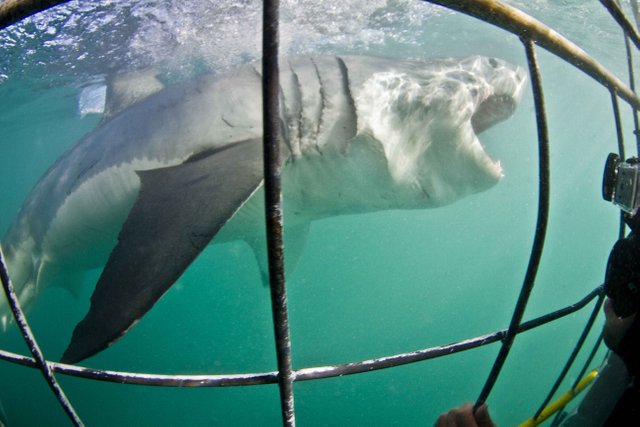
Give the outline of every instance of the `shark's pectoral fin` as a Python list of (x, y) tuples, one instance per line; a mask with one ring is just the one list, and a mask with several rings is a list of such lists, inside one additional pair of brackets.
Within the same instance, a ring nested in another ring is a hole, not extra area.
[[(284, 231), (285, 261), (286, 272), (290, 273), (294, 271), (301, 256), (309, 233), (310, 225), (309, 221), (286, 227)], [(258, 266), (262, 283), (265, 287), (269, 287), (268, 259), (266, 237), (264, 233), (259, 235), (245, 238), (245, 241), (251, 248)]]
[(119, 234), (118, 243), (111, 253), (93, 294), (88, 314), (75, 328), (72, 339), (62, 358), (64, 363), (73, 363), (84, 359), (104, 349), (119, 338), (145, 314), (178, 278), (221, 228), (259, 187), (263, 179), (262, 148), (260, 140), (255, 139), (234, 144), (221, 149), (196, 155), (179, 166), (140, 172), (141, 184), (140, 193)]
[(310, 222), (304, 222), (294, 226), (286, 227), (284, 234), (285, 246), (286, 250), (285, 265), (288, 273), (292, 273), (296, 268), (301, 257), (309, 234), (310, 226)]

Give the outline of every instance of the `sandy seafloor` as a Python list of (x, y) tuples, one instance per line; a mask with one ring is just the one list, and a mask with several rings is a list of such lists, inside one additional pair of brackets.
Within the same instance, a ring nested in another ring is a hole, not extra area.
[[(537, 208), (537, 137), (530, 85), (514, 117), (481, 135), (489, 154), (501, 161), (505, 176), (496, 187), (443, 208), (417, 211), (398, 211), (332, 218), (313, 223), (308, 243), (297, 269), (287, 277), (294, 368), (346, 363), (445, 344), (506, 328), (522, 284), (532, 244)], [(31, 187), (57, 157), (99, 122), (99, 114), (80, 115), (77, 102), (81, 89), (116, 71), (158, 66), (169, 80), (178, 80), (206, 70), (220, 71), (259, 57), (260, 8), (258, 2), (225, 0), (220, 2), (74, 2), (0, 33), (0, 184), (0, 232), (6, 231)], [(551, 144), (551, 204), (549, 229), (538, 276), (524, 319), (529, 319), (576, 302), (602, 282), (606, 258), (617, 234), (618, 210), (600, 198), (602, 168), (607, 154), (617, 148), (609, 93), (594, 81), (561, 60), (539, 49)], [(91, 367), (132, 372), (214, 374), (272, 371), (276, 366), (268, 290), (262, 286), (250, 249), (240, 242), (210, 246), (180, 280), (130, 333), (112, 348), (82, 363)], [(416, 1), (317, 2), (288, 0), (282, 2), (282, 53), (353, 53), (420, 58), (479, 54), (495, 56), (526, 67), (525, 51), (517, 37), (473, 19)], [(476, 350), (401, 367), (352, 376), (295, 383), (296, 419), (301, 426), (430, 425), (441, 411), (477, 398), (499, 348), (495, 343)], [(228, 388), (188, 389), (129, 386), (58, 376), (61, 384), (87, 426), (280, 425), (279, 392), (276, 385)], [(587, 309), (519, 336), (488, 402), (499, 426), (512, 426), (532, 415), (557, 377), (591, 311)], [(626, 81), (627, 74), (622, 34), (597, 1), (510, 1), (562, 33)], [(0, 366), (0, 398), (11, 426), (63, 426), (69, 423), (38, 371), (3, 362)], [(99, 271), (91, 272), (78, 299), (58, 287), (43, 291), (28, 318), (46, 356), (58, 360), (76, 323), (84, 314)], [(28, 354), (15, 325), (0, 337), (0, 349)], [(600, 319), (561, 390), (569, 388), (599, 332)], [(627, 153), (635, 154), (629, 109), (622, 103)], [(602, 362), (602, 349), (593, 364)]]

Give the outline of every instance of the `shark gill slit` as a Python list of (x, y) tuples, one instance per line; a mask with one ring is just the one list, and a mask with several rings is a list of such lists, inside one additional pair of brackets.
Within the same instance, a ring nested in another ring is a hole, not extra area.
[[(288, 61), (289, 68), (291, 72), (294, 85), (293, 85), (295, 92), (293, 95), (297, 100), (300, 106), (297, 119), (298, 123), (297, 129), (298, 129), (297, 136), (296, 134), (298, 148), (301, 149), (302, 140), (303, 114), (304, 105), (303, 100), (302, 93), (302, 89), (298, 75), (295, 71), (293, 66)], [(295, 161), (295, 156), (292, 156), (291, 159)]]
[(320, 135), (320, 131), (322, 127), (325, 109), (326, 109), (326, 96), (321, 75), (317, 65), (314, 59), (310, 58), (312, 64), (316, 73), (319, 85), (319, 91), (321, 103), (321, 106), (317, 121), (315, 143), (315, 148), (319, 155), (323, 154), (318, 144), (318, 139)]
[[(342, 79), (341, 81), (343, 90), (348, 104), (348, 111), (349, 119), (348, 123), (352, 123), (352, 126), (349, 130), (349, 134), (355, 136), (358, 128), (357, 121), (357, 113), (354, 100), (350, 86), (349, 71), (342, 57), (336, 56), (336, 60), (337, 60)], [(346, 155), (346, 150), (353, 137), (345, 142), (344, 150)]]

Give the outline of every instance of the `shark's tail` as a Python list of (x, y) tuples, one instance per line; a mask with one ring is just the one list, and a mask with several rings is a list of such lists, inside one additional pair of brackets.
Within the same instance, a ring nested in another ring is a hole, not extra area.
[[(10, 280), (19, 301), (24, 309), (29, 305), (33, 298), (38, 281), (40, 266), (40, 262), (35, 262), (31, 250), (23, 244), (16, 247), (8, 245), (0, 247), (0, 254), (5, 265), (8, 271)], [(3, 331), (7, 330), (14, 318), (9, 305), (7, 297), (4, 291), (0, 291), (0, 325)]]
[[(23, 311), (28, 311), (39, 293), (46, 287), (52, 285), (62, 287), (76, 297), (80, 294), (85, 275), (85, 270), (74, 265), (62, 264), (51, 258), (47, 254), (37, 250), (32, 240), (27, 239), (17, 245), (3, 244), (0, 248), (0, 253), (9, 273), (10, 279), (19, 302)], [(0, 326), (5, 333), (14, 318), (5, 293), (0, 289)]]

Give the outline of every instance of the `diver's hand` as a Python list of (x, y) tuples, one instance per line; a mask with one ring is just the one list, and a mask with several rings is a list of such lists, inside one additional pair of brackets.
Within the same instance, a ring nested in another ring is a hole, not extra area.
[(473, 414), (473, 406), (471, 403), (467, 403), (459, 407), (451, 410), (447, 413), (440, 415), (434, 427), (496, 427), (489, 414), (487, 405), (483, 404), (479, 406), (477, 411)]

